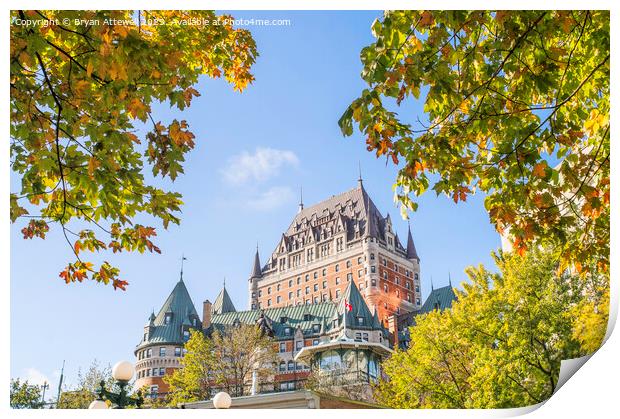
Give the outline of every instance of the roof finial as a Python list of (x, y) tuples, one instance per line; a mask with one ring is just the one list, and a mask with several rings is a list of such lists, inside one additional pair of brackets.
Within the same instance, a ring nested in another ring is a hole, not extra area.
[(358, 164), (359, 176), (358, 181), (359, 187), (362, 187), (363, 185), (363, 181), (361, 167), (361, 163), (358, 159)]
[(432, 274), (431, 276), (431, 289), (433, 292), (434, 288)]
[(304, 187), (300, 186), (300, 196), (299, 211), (297, 212), (301, 212), (304, 208), (303, 199), (303, 188)]
[(449, 286), (452, 287), (451, 278), (451, 274), (449, 270)]
[(180, 277), (180, 281), (183, 281), (183, 270), (184, 260), (188, 260), (187, 259), (182, 253), (181, 262)]
[(226, 278), (224, 275), (223, 283), (223, 287), (225, 290), (226, 282)]

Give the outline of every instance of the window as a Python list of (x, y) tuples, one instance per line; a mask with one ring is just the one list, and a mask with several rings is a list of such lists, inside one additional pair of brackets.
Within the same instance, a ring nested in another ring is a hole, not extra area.
[(370, 256), (370, 260), (373, 261), (375, 260), (375, 256), (374, 253), (371, 253)]
[(315, 333), (319, 333), (320, 331), (320, 324), (314, 324), (313, 327), (313, 332)]
[(297, 285), (299, 285), (301, 281), (301, 277), (298, 276), (297, 279)]
[(386, 292), (387, 294), (388, 290), (388, 285), (386, 284), (384, 284), (384, 292)]
[(150, 397), (153, 398), (157, 397), (158, 393), (158, 385), (153, 385), (151, 386), (150, 387)]
[(306, 295), (309, 294), (310, 290), (311, 289), (307, 286), (306, 288), (305, 286), (305, 293)]
[(415, 290), (418, 294), (420, 291), (419, 285), (417, 285), (415, 286)]
[(405, 281), (405, 287), (408, 289), (410, 289), (410, 283), (409, 281)]
[(171, 323), (172, 317), (172, 313), (166, 313), (165, 316), (164, 320), (164, 324), (167, 325)]
[(304, 314), (303, 319), (304, 321), (308, 321), (312, 320), (312, 315), (307, 313), (308, 314)]
[(291, 280), (288, 281), (288, 286), (291, 287), (292, 287), (293, 283), (293, 281)]
[(357, 324), (361, 326), (365, 325), (364, 324), (364, 317), (360, 316), (358, 316), (357, 319)]
[(420, 305), (420, 300), (418, 297), (416, 300), (416, 304), (419, 305)]
[(325, 289), (327, 288), (327, 281), (323, 281), (322, 284), (322, 288)]
[(349, 259), (346, 263), (346, 267), (349, 268), (351, 267), (351, 262)]
[(384, 258), (383, 257), (382, 262), (383, 266), (387, 266), (387, 260)]
[(302, 369), (302, 365), (298, 362), (296, 362), (295, 365), (296, 366), (296, 370), (298, 370), (298, 371)]
[(279, 352), (282, 353), (286, 352), (286, 343), (284, 342), (280, 342), (279, 347)]
[(283, 382), (281, 382), (280, 385), (280, 389), (281, 391), (285, 391), (287, 388), (287, 383)]
[(315, 292), (318, 291), (318, 284), (314, 284), (314, 287), (313, 288)]
[(418, 273), (415, 273), (414, 278), (416, 281), (419, 280), (419, 276)]
[(313, 342), (313, 346), (317, 346), (319, 343), (319, 339), (314, 339)]
[(189, 339), (190, 335), (188, 330), (183, 330), (183, 337), (184, 341), (190, 340)]
[(181, 355), (181, 348), (179, 347), (175, 347), (174, 352), (175, 357), (180, 357)]
[(158, 368), (153, 368), (153, 370), (152, 375), (155, 376), (153, 377), (158, 376)]
[(294, 361), (290, 360), (289, 360), (287, 364), (287, 370), (290, 371), (294, 371), (295, 367), (295, 365)]
[(328, 297), (327, 299), (327, 294), (323, 294), (322, 297), (322, 301), (327, 301)]
[(387, 271), (383, 271), (383, 275), (384, 279), (388, 280), (386, 279), (388, 279), (388, 275)]
[(296, 295), (298, 296), (296, 297), (300, 297), (301, 293), (301, 289), (297, 289)]
[(281, 361), (279, 365), (279, 370), (280, 372), (284, 372), (286, 369), (286, 365), (284, 361)]
[(373, 278), (371, 281), (371, 286), (376, 286), (376, 280)]
[(276, 290), (279, 291), (280, 291), (281, 285), (279, 284), (277, 284)]
[(272, 294), (271, 293), (271, 287), (268, 287), (267, 292), (268, 295)]
[(293, 296), (293, 292), (289, 292), (288, 295), (288, 299), (291, 300), (292, 300)]
[(288, 390), (295, 390), (295, 382), (293, 381), (287, 383)]
[(300, 341), (296, 341), (296, 351), (300, 351), (302, 349), (303, 345), (303, 341), (299, 340)]
[(144, 336), (143, 341), (147, 341), (148, 337), (148, 333), (144, 333)]
[(336, 277), (335, 282), (336, 285), (339, 285), (340, 283), (340, 278), (338, 277)]
[(288, 319), (287, 316), (282, 316), (280, 319), (280, 323), (284, 324), (285, 323), (286, 323)]
[(313, 275), (313, 278), (316, 279), (318, 278), (318, 272), (315, 271)]
[(336, 264), (335, 267), (335, 272), (339, 272), (339, 264)]
[(252, 303), (251, 306), (252, 309), (256, 309), (256, 304), (254, 303)]
[(281, 296), (277, 296), (276, 300), (278, 304), (279, 303), (281, 302)]
[(376, 273), (376, 268), (375, 266), (371, 266), (371, 273)]
[(400, 285), (400, 280), (397, 276), (395, 279), (396, 284), (399, 285)]
[(268, 307), (272, 306), (271, 305), (271, 299), (268, 299), (267, 304)]
[(396, 295), (399, 299), (400, 295), (400, 292), (397, 288), (396, 293)]
[(262, 290), (259, 290), (258, 293), (258, 297), (261, 297), (262, 295)]
[(369, 337), (368, 333), (363, 333), (363, 338), (361, 338), (365, 341), (368, 341), (368, 335)]
[(147, 369), (146, 372), (146, 376), (149, 377), (151, 376), (151, 369)]
[(322, 276), (326, 276), (326, 268), (323, 268), (322, 271)]
[(150, 348), (148, 348), (146, 352), (146, 357), (149, 358), (152, 356), (152, 349)]
[(307, 273), (305, 276), (305, 281), (308, 282), (309, 280), (309, 276)]
[(339, 298), (340, 294), (340, 290), (336, 290), (335, 296), (337, 297), (335, 298)]
[(363, 276), (363, 272), (362, 270), (358, 270), (358, 277), (362, 277)]
[(358, 332), (356, 333), (355, 334), (355, 340), (357, 341), (361, 341), (361, 334), (362, 333)]
[(358, 257), (357, 262), (358, 264), (362, 264), (362, 257)]
[(353, 277), (352, 273), (348, 273), (347, 276), (347, 281), (349, 282), (351, 281)]
[(411, 296), (408, 292), (407, 297), (407, 301), (410, 302), (411, 302)]
[(165, 374), (165, 368), (161, 367), (159, 370), (159, 374), (160, 376), (164, 376)]
[(291, 334), (291, 329), (290, 327), (286, 327), (284, 331), (285, 331), (285, 335), (290, 336)]
[(313, 299), (314, 304), (317, 304), (319, 302), (319, 298), (315, 296)]
[(160, 347), (159, 356), (161, 357), (165, 357), (166, 355), (166, 348), (164, 347)]

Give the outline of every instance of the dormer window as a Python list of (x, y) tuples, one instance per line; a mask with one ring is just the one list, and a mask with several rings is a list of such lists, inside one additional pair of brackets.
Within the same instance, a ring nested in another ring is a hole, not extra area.
[(189, 340), (190, 334), (188, 330), (183, 330), (183, 337), (184, 341), (185, 341)]
[(286, 327), (284, 330), (286, 336), (290, 336), (291, 334), (291, 329), (290, 327)]
[(308, 321), (312, 320), (312, 315), (310, 314), (304, 314), (303, 319), (304, 321)]
[(359, 326), (363, 326), (364, 324), (364, 317), (360, 316), (358, 316), (357, 319), (357, 323)]
[(320, 324), (314, 324), (313, 327), (313, 332), (315, 333), (319, 333), (320, 331)]
[(173, 314), (173, 313), (168, 312), (170, 313), (166, 313), (164, 319), (164, 324), (167, 325), (171, 323)]
[(288, 318), (286, 316), (282, 316), (280, 319), (280, 323), (283, 324), (287, 322)]

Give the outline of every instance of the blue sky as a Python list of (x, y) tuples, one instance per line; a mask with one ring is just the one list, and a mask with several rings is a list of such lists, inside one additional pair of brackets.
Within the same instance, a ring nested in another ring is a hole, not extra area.
[[(202, 80), (197, 87), (202, 96), (193, 100), (192, 107), (181, 113), (164, 105), (154, 108), (159, 120), (186, 119), (196, 137), (196, 146), (185, 163), (185, 173), (169, 186), (183, 194), (184, 202), (181, 225), (159, 230), (156, 242), (163, 254), (130, 254), (94, 256), (92, 261), (107, 260), (120, 268), (129, 285), (125, 293), (94, 283), (66, 285), (57, 275), (72, 255), (60, 232), (51, 230), (46, 240), (22, 240), (20, 223), (11, 226), (11, 376), (51, 381), (54, 395), (61, 363), (66, 358), (65, 374), (70, 384), (75, 383), (78, 367), (86, 368), (94, 358), (105, 364), (124, 359), (133, 360), (133, 351), (151, 309), (158, 310), (178, 279), (181, 253), (186, 255), (184, 279), (199, 313), (203, 299), (215, 299), (224, 279), (237, 309), (247, 309), (247, 279), (257, 241), (264, 261), (296, 213), (301, 185), (306, 206), (356, 186), (360, 161), (365, 186), (382, 213), (390, 212), (398, 234), (405, 238), (407, 226), (394, 203), (392, 189), (396, 168), (366, 151), (361, 135), (343, 139), (337, 121), (346, 107), (365, 88), (360, 75), (359, 50), (373, 41), (369, 27), (380, 12), (234, 12), (234, 17), (291, 19), (291, 27), (250, 27), (261, 54), (253, 70), (257, 81), (240, 95), (222, 80)], [(465, 267), (481, 263), (493, 267), (490, 252), (500, 246), (500, 239), (488, 219), (481, 196), (474, 196), (465, 203), (454, 204), (450, 198), (430, 193), (421, 198), (419, 210), (411, 217), (412, 230), (421, 262), (423, 296), (429, 293), (431, 276), (436, 286), (446, 285), (451, 272), (453, 285), (463, 281)], [(414, 103), (399, 111), (411, 121), (423, 113), (421, 105)], [(18, 191), (19, 179), (12, 174), (11, 191)]]

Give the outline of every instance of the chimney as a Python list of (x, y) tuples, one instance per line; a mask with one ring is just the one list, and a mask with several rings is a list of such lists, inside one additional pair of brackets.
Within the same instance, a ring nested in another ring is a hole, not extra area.
[(388, 328), (389, 332), (393, 335), (393, 343), (395, 348), (397, 348), (399, 343), (398, 328), (398, 319), (397, 314), (393, 314), (388, 317)]
[(203, 320), (202, 325), (203, 329), (207, 329), (211, 324), (212, 303), (211, 303), (208, 299), (203, 302)]

